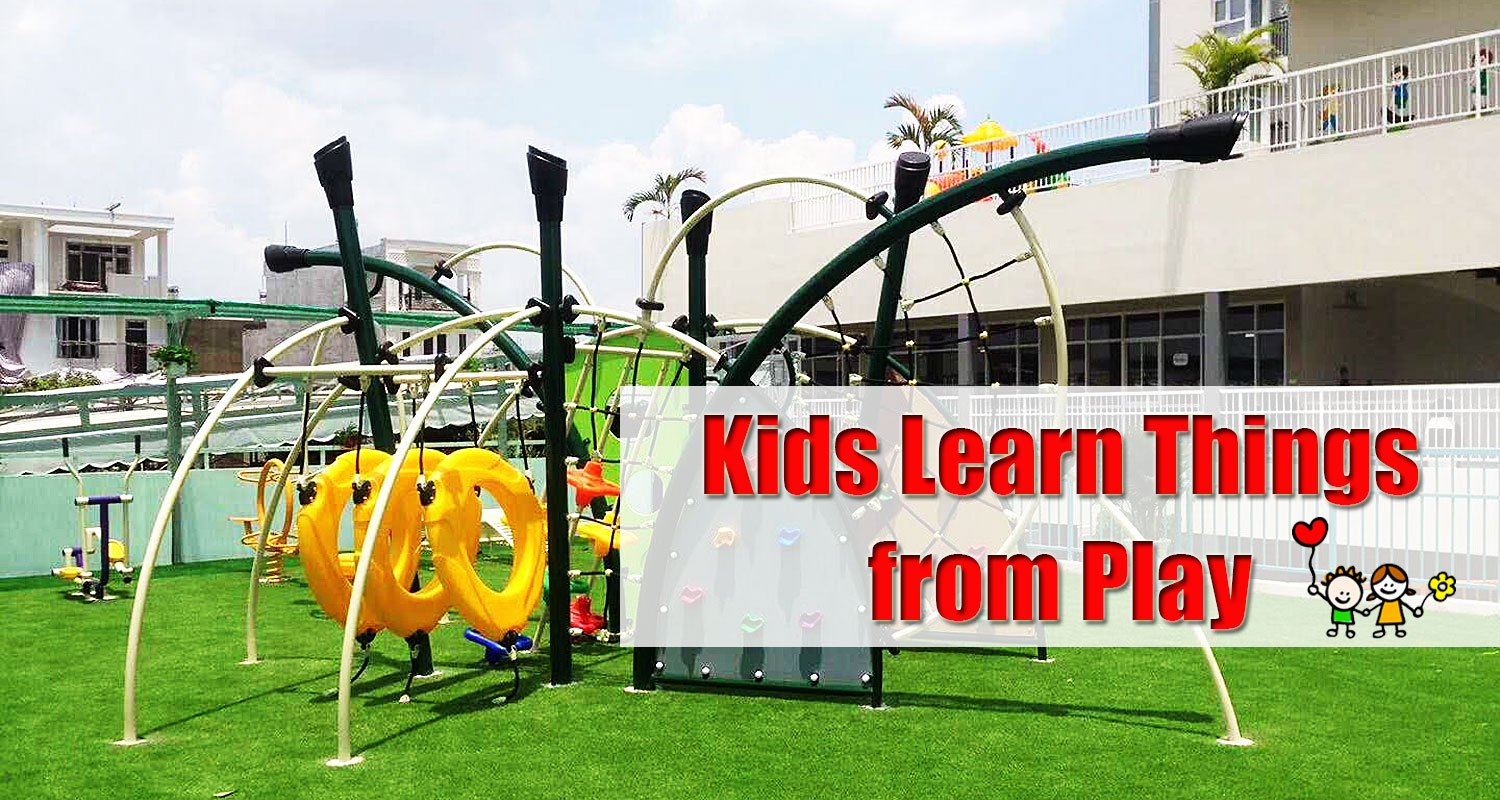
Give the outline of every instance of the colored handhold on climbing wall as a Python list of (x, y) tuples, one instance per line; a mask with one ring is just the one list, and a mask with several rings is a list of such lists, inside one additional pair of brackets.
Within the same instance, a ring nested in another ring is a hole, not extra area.
[(824, 616), (818, 611), (803, 612), (799, 618), (799, 623), (802, 628), (806, 630), (812, 630), (818, 628)]
[(780, 545), (788, 547), (794, 545), (799, 541), (803, 531), (799, 528), (786, 527), (781, 529), (778, 539)]
[(679, 595), (679, 598), (683, 604), (688, 605), (694, 604), (704, 596), (705, 592), (702, 587), (694, 586), (684, 586)]
[(576, 490), (577, 503), (581, 508), (589, 505), (598, 497), (619, 497), (620, 489), (618, 484), (603, 477), (603, 462), (590, 460), (583, 468), (569, 468), (567, 478), (568, 484)]
[(742, 619), (740, 627), (743, 633), (752, 634), (762, 629), (765, 621), (764, 617), (747, 613)]
[(714, 548), (719, 549), (730, 547), (734, 545), (737, 539), (737, 532), (733, 529), (726, 526), (718, 529), (713, 538), (712, 545)]

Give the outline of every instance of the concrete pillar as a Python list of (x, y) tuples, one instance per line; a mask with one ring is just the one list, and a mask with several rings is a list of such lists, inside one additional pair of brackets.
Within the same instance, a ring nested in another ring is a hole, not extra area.
[(46, 296), (50, 290), (50, 268), (51, 264), (49, 238), (46, 222), (42, 220), (33, 220), (28, 225), (24, 235), (23, 250), (20, 260), (32, 263), (34, 267), (34, 278), (33, 291), (36, 296)]
[(169, 232), (164, 230), (157, 233), (156, 237), (157, 245), (157, 277), (159, 284), (156, 297), (165, 297), (169, 283), (168, 260), (168, 244)]
[(966, 340), (960, 342), (957, 347), (958, 367), (958, 386), (975, 386), (978, 379), (973, 368), (977, 352), (977, 343), (969, 338), (977, 333), (970, 314), (962, 313), (956, 315), (957, 338)]
[(1225, 345), (1225, 326), (1228, 308), (1228, 295), (1222, 292), (1208, 292), (1203, 295), (1202, 315), (1203, 349), (1203, 386), (1223, 386), (1227, 384), (1227, 361)]

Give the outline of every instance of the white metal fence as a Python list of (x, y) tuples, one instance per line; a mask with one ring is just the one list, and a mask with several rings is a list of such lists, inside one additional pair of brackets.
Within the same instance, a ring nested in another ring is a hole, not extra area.
[[(1500, 46), (1500, 28), (1485, 32), (1386, 52), (1309, 69), (1271, 75), (1219, 90), (1160, 102), (1015, 134), (1012, 141), (956, 147), (934, 156), (932, 179), (944, 189), (999, 165), (1061, 147), (1107, 137), (1139, 133), (1201, 114), (1244, 111), (1250, 116), (1235, 151), (1249, 153), (1299, 148), (1356, 136), (1395, 133), (1415, 126), (1480, 115), (1500, 107), (1500, 65), (1495, 62)], [(792, 223), (794, 230), (863, 220), (863, 205), (852, 197), (818, 187), (797, 186), (792, 193)], [(1170, 166), (1141, 160), (1049, 176), (1025, 187), (1033, 191), (1074, 187), (1144, 174)], [(893, 159), (869, 163), (832, 173), (830, 177), (869, 194), (892, 188)]]

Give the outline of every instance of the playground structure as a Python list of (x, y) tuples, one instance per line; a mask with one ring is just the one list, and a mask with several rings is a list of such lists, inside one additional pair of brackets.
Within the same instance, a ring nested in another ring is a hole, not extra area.
[[(118, 573), (123, 583), (130, 583), (134, 570), (130, 563), (130, 531), (129, 508), (135, 497), (130, 492), (131, 481), (142, 460), (140, 438), (135, 438), (135, 456), (123, 477), (120, 494), (91, 496), (85, 493), (84, 480), (69, 458), (69, 445), (66, 437), (62, 441), (64, 465), (77, 483), (78, 490), (73, 502), (78, 509), (79, 546), (63, 548), (62, 554), (63, 564), (52, 571), (54, 576), (76, 583), (79, 589), (71, 595), (89, 602), (99, 602), (118, 599), (107, 592), (112, 576)], [(120, 534), (114, 538), (111, 529), (111, 507), (119, 506)], [(97, 507), (99, 524), (96, 528), (86, 525), (89, 507)], [(87, 567), (88, 555), (98, 554), (98, 570), (90, 571)]]
[[(513, 663), (530, 610), (540, 598), (541, 559), (545, 558), (549, 674), (552, 685), (572, 681), (569, 605), (569, 542), (582, 525), (591, 527), (605, 578), (618, 578), (610, 560), (618, 530), (603, 493), (579, 492), (580, 513), (570, 513), (569, 474), (602, 473), (606, 439), (620, 414), (618, 386), (599, 394), (597, 358), (610, 353), (629, 359), (620, 383), (637, 384), (643, 361), (660, 362), (654, 384), (675, 384), (684, 372), (690, 385), (750, 385), (775, 356), (786, 363), (791, 384), (811, 383), (780, 344), (791, 333), (833, 340), (850, 361), (863, 355), (865, 368), (850, 383), (910, 383), (911, 368), (892, 352), (898, 314), (905, 318), (918, 302), (903, 295), (908, 237), (927, 227), (946, 240), (940, 218), (974, 202), (998, 195), (997, 210), (1015, 220), (1030, 250), (991, 271), (969, 276), (953, 253), (959, 279), (946, 293), (1024, 260), (1036, 261), (1052, 313), (1037, 323), (1051, 327), (1057, 343), (1059, 388), (1067, 382), (1067, 340), (1060, 296), (1039, 242), (1021, 210), (1025, 185), (1047, 176), (1135, 158), (1209, 163), (1229, 156), (1243, 124), (1242, 116), (1222, 115), (1056, 150), (1004, 164), (922, 200), (930, 163), (924, 154), (904, 154), (897, 164), (894, 196), (869, 196), (825, 178), (789, 176), (760, 180), (710, 199), (700, 192), (684, 193), (684, 224), (668, 245), (633, 313), (595, 305), (577, 277), (561, 265), (561, 228), (567, 179), (567, 162), (532, 147), (527, 157), (539, 228), (540, 294), (521, 307), (479, 311), (432, 278), (387, 263), (375, 272), (430, 294), (461, 314), (396, 342), (378, 343), (368, 303), (366, 269), (375, 260), (361, 255), (353, 212), (352, 169), (347, 141), (339, 139), (313, 158), (336, 223), (338, 255), (272, 246), (266, 264), (275, 271), (336, 264), (343, 269), (349, 303), (336, 317), (315, 323), (278, 344), (238, 377), (189, 443), (153, 525), (134, 602), (126, 656), (123, 745), (140, 744), (136, 697), (140, 646), (152, 570), (179, 491), (210, 431), (240, 393), (281, 380), (338, 382), (316, 411), (310, 410), (287, 463), (295, 462), (329, 405), (345, 390), (359, 392), (374, 444), (369, 455), (357, 450), (315, 476), (304, 471), (296, 487), (303, 503), (298, 525), (304, 557), (326, 585), (314, 591), (327, 612), (345, 621), (338, 690), (338, 751), (330, 767), (360, 763), (349, 734), (355, 646), (381, 626), (408, 637), (417, 676), (424, 633), (452, 603), (476, 628), (473, 640)], [(810, 182), (858, 197), (879, 224), (824, 266), (767, 319), (713, 321), (707, 307), (707, 254), (713, 208), (760, 186)], [(489, 382), (509, 387), (496, 420), (533, 392), (542, 406), (547, 457), (540, 504), (525, 476), (483, 448), (492, 419), (471, 449), (443, 455), (425, 451), (424, 422), (447, 386)], [(802, 320), (820, 302), (834, 311), (833, 290), (867, 263), (884, 271), (872, 335), (866, 341)], [(472, 570), (479, 526), (476, 485), (499, 500), (516, 535), (517, 565), (505, 590), (488, 590)], [(257, 663), (256, 602), (277, 504), (284, 500), (292, 469), (282, 469), (267, 504), (251, 572), (246, 624), (246, 664)], [(834, 681), (782, 654), (768, 654), (747, 687), (834, 689)], [(320, 364), (288, 366), (276, 362), (294, 346), (339, 331), (356, 337), (359, 362)], [(661, 278), (674, 251), (685, 242), (688, 268), (687, 314), (671, 325), (659, 323)], [(449, 330), (468, 327), (482, 331), (459, 355), (430, 363), (404, 362), (395, 354)], [(853, 662), (855, 689), (882, 705), (882, 651), (828, 656)], [(636, 649), (634, 688), (645, 690), (672, 685), (662, 652)], [(1244, 744), (1225, 683), (1201, 629), (1194, 628), (1224, 710), (1227, 744)], [(354, 504), (357, 551), (342, 564), (329, 535), (346, 502)], [(406, 588), (424, 526), (439, 578), (425, 587)], [(426, 393), (396, 437), (388, 402), (401, 384)], [(535, 364), (508, 334), (526, 322), (542, 331), (542, 358)], [(472, 370), (470, 363), (494, 342), (514, 369)], [(732, 354), (706, 344), (713, 335), (748, 335)], [(575, 341), (566, 331), (578, 317), (593, 319), (591, 341)], [(1019, 544), (1035, 506), (1013, 525), (1001, 551)], [(565, 366), (581, 351), (584, 364), (570, 395), (565, 379)], [(672, 483), (660, 507), (674, 509), (683, 484)], [(586, 441), (573, 417), (583, 411), (594, 436)], [(583, 303), (562, 291), (565, 276), (577, 284)], [(1129, 532), (1140, 534), (1118, 508), (1105, 505)]]

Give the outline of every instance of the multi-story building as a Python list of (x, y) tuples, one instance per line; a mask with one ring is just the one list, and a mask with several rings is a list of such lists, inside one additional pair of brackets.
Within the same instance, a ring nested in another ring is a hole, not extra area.
[[(1149, 0), (1149, 104), (1019, 133), (999, 147), (959, 147), (933, 156), (936, 189), (1007, 160), (1083, 141), (1140, 131), (1211, 111), (1244, 110), (1249, 118), (1233, 159), (1205, 166), (1138, 162), (1050, 177), (1031, 186), (1025, 207), (1057, 274), (1069, 324), (1071, 383), (1090, 385), (1312, 385), (1492, 381), (1500, 377), (1500, 271), (1500, 160), (1489, 156), (1500, 133), (1500, 1), (1448, 0), (1419, 4), (1378, 0)], [(814, 186), (716, 211), (709, 265), (710, 312), (720, 319), (766, 316), (811, 274), (870, 227), (859, 200)], [(1051, 341), (1033, 322), (1046, 313), (1045, 296), (1032, 264), (1022, 263), (972, 285), (981, 316), (973, 320), (964, 291), (911, 306), (917, 374), (925, 382), (1032, 384), (1056, 379)], [(1227, 89), (1203, 92), (1177, 49), (1209, 29), (1235, 35), (1265, 23), (1285, 68), (1251, 73)], [(943, 222), (971, 275), (1025, 251), (1024, 239), (989, 203), (978, 203)], [(914, 234), (906, 274), (908, 299), (951, 285), (957, 277), (946, 245), (929, 231)], [(833, 298), (844, 327), (868, 331), (881, 279), (870, 268), (841, 286)], [(832, 177), (867, 194), (890, 188), (893, 159), (840, 170)], [(816, 381), (833, 381), (845, 366), (822, 342), (804, 342), (807, 370)], [(679, 261), (667, 273), (668, 318), (682, 311), (684, 269)], [(654, 266), (662, 232), (647, 231), (644, 263)], [(989, 332), (987, 353), (968, 340), (977, 327)], [(820, 306), (809, 321), (830, 325), (834, 314)]]
[[(282, 274), (271, 273), (263, 267), (265, 288), (261, 301), (276, 304), (314, 306), (336, 309), (346, 304), (342, 271), (330, 268), (304, 269)], [(430, 276), (435, 274), (436, 267), (466, 249), (468, 245), (419, 240), (381, 238), (377, 243), (362, 248), (365, 254), (415, 269)], [(375, 311), (395, 311), (450, 312), (447, 306), (394, 281), (386, 281), (370, 303)], [(263, 327), (246, 330), (244, 351), (245, 365), (256, 356), (305, 325), (296, 322), (268, 321)], [(451, 265), (453, 277), (441, 279), (459, 294), (472, 301), (481, 296), (482, 262), (478, 256)], [(346, 337), (330, 338), (324, 345), (323, 360), (357, 360), (354, 343)], [(449, 336), (441, 335), (425, 343), (425, 355), (441, 352), (456, 353), (467, 345), (468, 333)], [(393, 339), (413, 331), (385, 331), (385, 337)], [(308, 352), (294, 352), (293, 358), (305, 357)], [(322, 249), (337, 249), (333, 244)]]
[(71, 297), (81, 301), (76, 315), (0, 314), (0, 373), (10, 379), (62, 369), (113, 369), (124, 374), (148, 372), (148, 351), (166, 339), (165, 324), (159, 319), (90, 315), (86, 303), (99, 296), (169, 298), (168, 239), (174, 221), (169, 217), (125, 213), (115, 208), (100, 210), (0, 204), (0, 294)]

